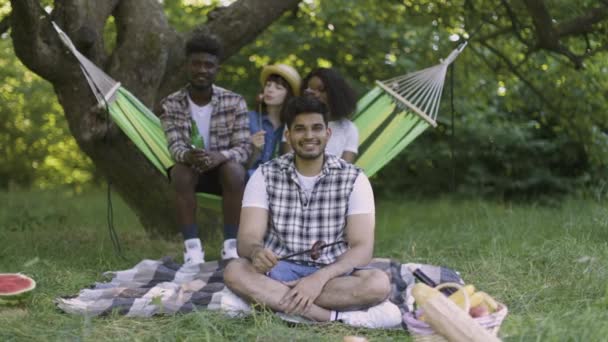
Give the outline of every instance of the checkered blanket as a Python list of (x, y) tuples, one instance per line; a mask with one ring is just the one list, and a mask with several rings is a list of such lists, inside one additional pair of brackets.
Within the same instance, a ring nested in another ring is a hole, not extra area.
[[(91, 288), (81, 290), (77, 296), (56, 298), (55, 303), (60, 309), (67, 313), (90, 316), (106, 315), (114, 312), (128, 316), (139, 317), (148, 317), (161, 314), (185, 313), (200, 309), (220, 310), (231, 316), (247, 315), (252, 308), (224, 286), (222, 274), (226, 262), (218, 262), (214, 261), (196, 265), (180, 265), (166, 258), (161, 260), (143, 260), (132, 268), (127, 270), (105, 273), (109, 281), (94, 284)], [(411, 311), (413, 302), (409, 289), (414, 283), (413, 269), (419, 268), (436, 283), (451, 282), (464, 283), (455, 271), (444, 267), (415, 264), (404, 264), (388, 259), (374, 259), (370, 266), (383, 270), (390, 276), (392, 285), (391, 301), (400, 307), (402, 312)]]

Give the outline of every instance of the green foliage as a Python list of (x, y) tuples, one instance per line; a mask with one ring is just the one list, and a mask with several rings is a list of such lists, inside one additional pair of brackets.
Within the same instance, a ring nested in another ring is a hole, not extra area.
[[(445, 86), (438, 130), (428, 132), (411, 145), (376, 177), (377, 190), (381, 193), (421, 192), (431, 194), (448, 191), (454, 183), (458, 192), (502, 196), (528, 196), (576, 191), (600, 181), (607, 170), (608, 150), (608, 112), (605, 108), (605, 93), (608, 67), (604, 53), (588, 59), (584, 70), (576, 70), (563, 58), (541, 51), (526, 57), (521, 42), (512, 34), (499, 36), (491, 42), (493, 46), (500, 46), (499, 52), (515, 64), (520, 77), (514, 75), (501, 57), (474, 38), (511, 24), (505, 9), (480, 2), (469, 2), (478, 12), (466, 12), (461, 4), (450, 2), (411, 1), (378, 3), (374, 1), (309, 1), (303, 2), (297, 12), (287, 14), (225, 64), (220, 82), (252, 98), (260, 89), (256, 82), (260, 68), (267, 63), (282, 62), (292, 64), (304, 75), (316, 66), (332, 66), (338, 68), (350, 81), (361, 95), (371, 88), (374, 79), (385, 79), (431, 66), (447, 55), (458, 44), (451, 42), (451, 34), (462, 38), (475, 33), (469, 46), (455, 63), (455, 117), (456, 135), (453, 141), (450, 135), (449, 79)], [(552, 12), (558, 17), (568, 17), (573, 6), (560, 2)], [(592, 34), (589, 38), (591, 48), (597, 48), (606, 39)], [(521, 33), (522, 39), (534, 39), (526, 21)], [(593, 4), (576, 4), (578, 14)], [(526, 18), (525, 12), (516, 6), (519, 16)], [(497, 14), (490, 22), (485, 23), (492, 12)], [(457, 173), (452, 183), (452, 172)]]
[[(455, 138), (450, 137), (449, 79), (444, 88), (439, 129), (427, 131), (374, 179), (379, 193), (419, 192), (434, 194), (451, 190), (453, 171), (455, 188), (462, 193), (478, 193), (503, 197), (561, 193), (597, 188), (608, 171), (608, 113), (606, 102), (608, 64), (605, 51), (599, 50), (608, 43), (608, 25), (605, 21), (595, 24), (585, 39), (579, 36), (566, 37), (563, 41), (575, 54), (595, 53), (584, 61), (584, 69), (578, 71), (565, 56), (543, 51), (532, 51), (526, 46), (535, 42), (532, 20), (523, 3), (473, 1), (441, 1), (305, 0), (295, 12), (287, 13), (225, 63), (218, 82), (223, 86), (243, 94), (253, 108), (255, 95), (260, 91), (259, 74), (261, 67), (270, 63), (283, 62), (295, 66), (303, 76), (317, 66), (334, 66), (349, 80), (360, 95), (372, 88), (373, 82), (414, 71), (436, 64), (464, 39), (470, 39), (469, 45), (455, 63)], [(67, 132), (50, 88), (25, 71), (12, 54), (6, 38), (1, 40), (2, 49), (0, 74), (11, 74), (13, 91), (1, 96), (23, 96), (28, 102), (8, 110), (7, 99), (0, 104), (4, 127), (0, 127), (0, 138), (16, 142), (20, 132), (23, 147), (6, 148), (2, 155), (11, 166), (0, 166), (4, 188), (9, 181), (14, 184), (81, 184), (90, 178), (90, 164), (84, 160)], [(163, 6), (170, 22), (179, 32), (185, 32), (204, 22), (211, 11), (232, 1), (214, 0), (163, 0)], [(557, 23), (564, 22), (597, 6), (595, 1), (553, 1), (547, 4)], [(44, 117), (42, 108), (52, 108), (53, 115), (46, 127), (58, 134), (37, 133), (35, 129), (13, 128), (17, 122), (24, 123), (25, 110), (32, 126), (39, 127)], [(103, 34), (109, 50), (115, 41), (115, 28), (111, 17)], [(39, 167), (50, 163), (65, 171), (41, 172)], [(50, 136), (66, 142), (53, 150)], [(78, 175), (67, 175), (67, 168), (79, 169)], [(7, 1), (0, 0), (1, 5), (5, 14)], [(46, 137), (45, 143), (36, 137), (41, 134)], [(512, 21), (506, 5), (517, 20)], [(495, 32), (503, 32), (486, 39)]]
[[(608, 259), (608, 215), (605, 202), (567, 200), (552, 208), (535, 205), (441, 199), (429, 201), (378, 202), (375, 255), (405, 261), (446, 265), (460, 271), (464, 279), (508, 305), (509, 313), (499, 335), (506, 341), (598, 341), (606, 339), (608, 298), (606, 263)], [(116, 314), (101, 318), (80, 317), (59, 312), (52, 301), (57, 297), (76, 294), (96, 281), (104, 281), (103, 272), (130, 268), (144, 258), (157, 259), (167, 255), (180, 255), (182, 250), (182, 242), (154, 240), (146, 236), (135, 215), (119, 200), (114, 201), (115, 226), (125, 254), (123, 259), (114, 253), (105, 222), (105, 194), (100, 192), (74, 196), (45, 192), (0, 192), (0, 241), (11, 241), (0, 249), (0, 270), (7, 272), (22, 272), (36, 280), (38, 285), (29, 302), (19, 307), (0, 310), (0, 341), (106, 340), (137, 341), (157, 340), (230, 341), (341, 341), (345, 335), (365, 336), (371, 341), (411, 341), (404, 331), (379, 331), (349, 328), (338, 324), (314, 326), (289, 326), (266, 311), (243, 319), (228, 319), (219, 313), (203, 312), (146, 319), (126, 317)], [(218, 259), (220, 241), (206, 241), (209, 260)]]
[[(419, 45), (414, 44), (413, 40), (423, 40), (431, 34), (432, 28), (428, 21), (414, 30), (403, 29), (412, 23), (407, 17), (411, 10), (414, 16), (418, 14), (417, 10), (410, 9), (397, 2), (387, 2), (380, 6), (375, 1), (341, 1), (304, 1), (295, 13), (287, 13), (257, 38), (255, 42), (243, 48), (223, 66), (222, 80), (229, 86), (252, 98), (260, 88), (259, 84), (244, 80), (258, 80), (261, 67), (270, 63), (287, 63), (296, 67), (303, 77), (315, 67), (335, 67), (348, 79), (361, 95), (371, 88), (374, 80), (389, 78), (415, 69), (417, 64), (415, 58), (421, 61), (434, 55), (434, 60), (438, 60), (438, 55), (427, 50), (436, 44), (427, 43)], [(449, 51), (449, 46), (445, 46), (445, 51)]]
[(205, 23), (208, 13), (222, 3), (218, 0), (163, 0), (163, 7), (168, 18), (170, 25), (180, 32), (185, 32), (192, 29), (197, 26)]
[(79, 150), (74, 139), (70, 134), (60, 106), (50, 84), (28, 70), (15, 58), (10, 40), (5, 37), (0, 40), (0, 74), (3, 81), (0, 85), (0, 189), (33, 186), (40, 189), (58, 186), (68, 186), (77, 191), (84, 185), (91, 182), (93, 165)]
[(472, 46), (460, 56), (455, 65), (454, 101), (455, 105), (454, 137), (451, 132), (450, 79), (446, 80), (438, 130), (425, 133), (376, 177), (377, 191), (387, 194), (414, 193), (434, 194), (447, 191), (503, 197), (525, 197), (573, 192), (601, 192), (601, 196), (606, 196), (605, 186), (599, 191), (597, 185), (602, 183), (608, 168), (608, 118), (604, 99), (597, 95), (605, 91), (607, 84), (600, 75), (608, 70), (606, 61), (592, 58), (586, 70), (580, 71), (546, 56), (535, 57), (536, 70), (524, 65), (526, 79), (539, 89), (544, 100), (535, 95), (526, 84), (504, 69), (493, 70), (477, 61), (476, 46)]

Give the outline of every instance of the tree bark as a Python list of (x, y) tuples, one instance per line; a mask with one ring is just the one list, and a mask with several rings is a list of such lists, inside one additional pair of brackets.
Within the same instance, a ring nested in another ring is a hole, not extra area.
[[(18, 58), (30, 69), (52, 83), (72, 133), (81, 149), (90, 157), (98, 170), (107, 177), (115, 189), (138, 216), (146, 230), (154, 235), (171, 236), (177, 233), (172, 192), (167, 180), (121, 132), (93, 110), (96, 101), (74, 57), (67, 52), (52, 28), (50, 21), (54, 20), (71, 38), (79, 51), (130, 90), (151, 109), (160, 99), (185, 84), (185, 76), (181, 71), (185, 58), (183, 50), (185, 41), (191, 33), (180, 35), (169, 25), (159, 0), (56, 0), (52, 13), (47, 15), (36, 0), (11, 0), (12, 12), (10, 16), (12, 41)], [(253, 39), (286, 11), (296, 9), (300, 0), (240, 0), (227, 7), (213, 11), (205, 24), (197, 29), (215, 34), (224, 42), (225, 60)], [(103, 36), (104, 27), (110, 16), (114, 17), (117, 32), (116, 47), (108, 54)], [(218, 218), (214, 213), (200, 211), (199, 220), (204, 223), (201, 236), (206, 237), (216, 234)]]

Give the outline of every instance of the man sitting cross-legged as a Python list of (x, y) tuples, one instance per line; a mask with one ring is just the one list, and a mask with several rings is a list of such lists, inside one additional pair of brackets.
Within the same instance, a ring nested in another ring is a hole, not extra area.
[[(321, 322), (339, 320), (351, 325), (369, 327), (392, 327), (401, 323), (401, 313), (397, 306), (386, 300), (390, 291), (389, 278), (383, 271), (366, 267), (372, 258), (375, 223), (373, 195), (370, 183), (361, 170), (337, 157), (323, 153), (331, 133), (325, 106), (316, 99), (297, 97), (288, 102), (283, 111), (283, 118), (287, 125), (286, 136), (294, 151), (264, 164), (253, 174), (245, 189), (237, 241), (240, 258), (230, 262), (224, 272), (225, 284), (234, 292), (247, 300), (265, 305), (278, 312)], [(310, 249), (316, 241), (335, 242), (344, 241), (319, 251), (320, 255), (314, 259), (307, 253), (280, 260), (284, 256)]]

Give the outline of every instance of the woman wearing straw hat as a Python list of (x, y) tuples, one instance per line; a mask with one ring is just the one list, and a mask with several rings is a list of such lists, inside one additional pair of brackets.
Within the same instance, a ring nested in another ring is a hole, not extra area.
[(249, 111), (251, 139), (254, 150), (249, 160), (248, 167), (248, 176), (251, 176), (257, 167), (263, 163), (275, 157), (283, 134), (284, 126), (281, 120), (280, 115), (283, 104), (292, 97), (300, 95), (300, 90), (301, 78), (298, 72), (291, 66), (284, 64), (276, 64), (265, 66), (261, 72), (260, 81), (263, 88), (262, 93), (258, 96), (259, 106), (259, 111)]
[[(329, 154), (335, 155), (350, 163), (353, 163), (358, 153), (359, 134), (357, 128), (350, 118), (355, 111), (357, 99), (354, 91), (340, 74), (334, 68), (317, 68), (307, 75), (302, 84), (302, 90), (305, 95), (314, 97), (318, 100), (326, 105), (329, 111), (330, 119), (328, 126), (331, 130), (332, 134), (325, 151)], [(292, 149), (286, 144), (285, 138), (283, 140), (282, 152), (287, 152)]]

